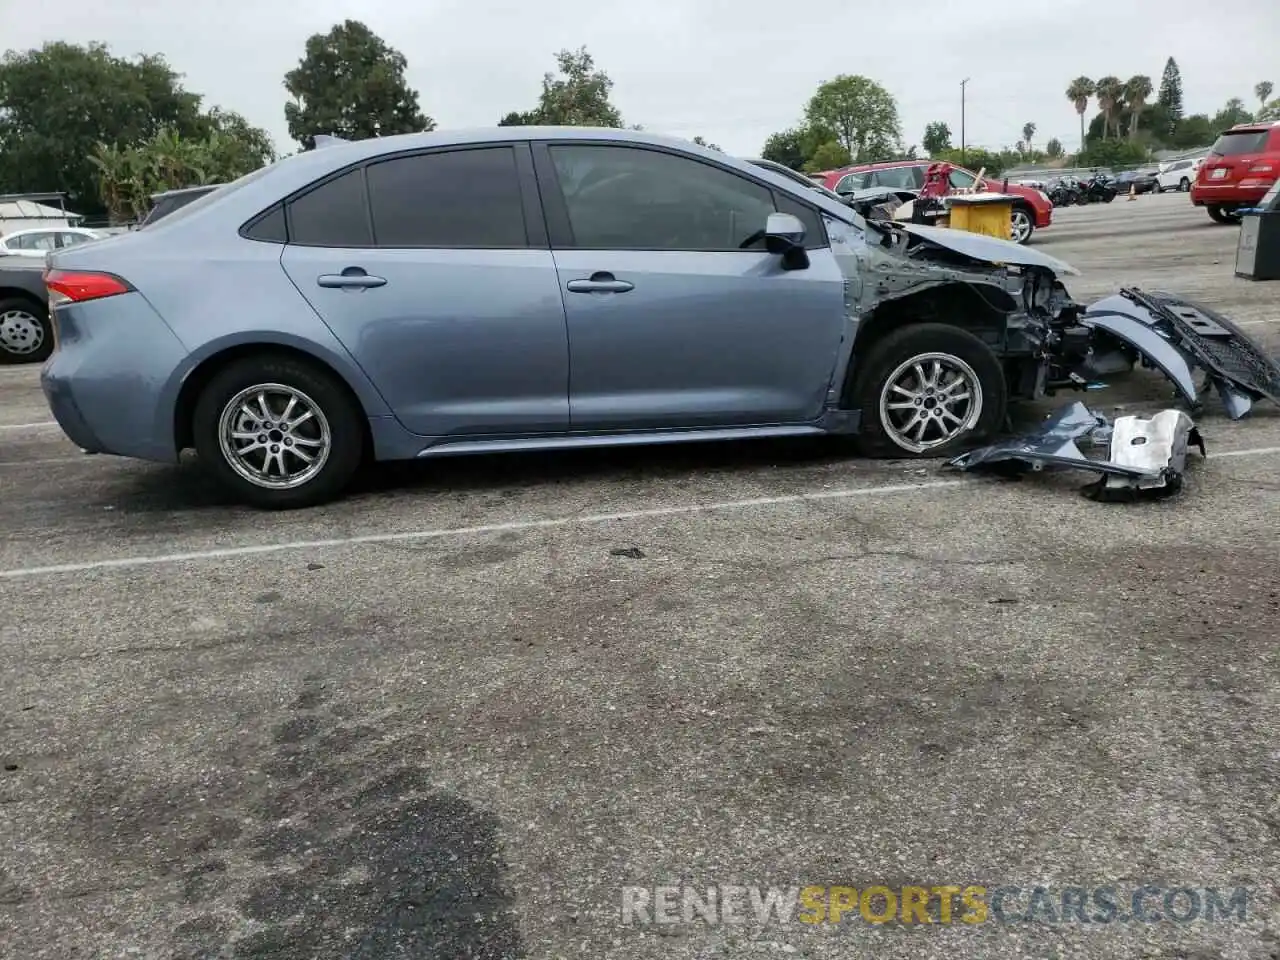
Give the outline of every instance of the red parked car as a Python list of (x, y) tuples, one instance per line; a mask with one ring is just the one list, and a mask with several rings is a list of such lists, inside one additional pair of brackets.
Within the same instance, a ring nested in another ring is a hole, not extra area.
[(1274, 122), (1239, 124), (1221, 134), (1200, 166), (1190, 192), (1192, 204), (1206, 208), (1210, 218), (1219, 223), (1238, 223), (1240, 219), (1237, 210), (1256, 205), (1270, 188), (1280, 172), (1280, 121)]
[[(822, 182), (827, 188), (839, 193), (874, 187), (919, 190), (924, 186), (925, 172), (933, 161), (927, 160), (906, 160), (854, 165), (837, 170), (824, 172)], [(1014, 206), (1011, 237), (1016, 243), (1027, 244), (1036, 229), (1041, 229), (1051, 226), (1053, 205), (1045, 193), (1038, 189), (1010, 182), (1006, 188), (1004, 180), (984, 176), (984, 182), (988, 189), (1008, 194), (1018, 198)], [(956, 166), (949, 175), (952, 188), (967, 188), (975, 185), (978, 175)]]

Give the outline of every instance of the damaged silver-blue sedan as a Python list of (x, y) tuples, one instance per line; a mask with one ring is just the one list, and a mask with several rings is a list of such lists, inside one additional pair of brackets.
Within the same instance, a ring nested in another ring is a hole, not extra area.
[(48, 403), (69, 438), (87, 451), (173, 462), (189, 447), (218, 479), (250, 504), (276, 508), (314, 504), (340, 495), (362, 460), (423, 459), (471, 453), (808, 435), (856, 435), (873, 456), (953, 456), (1004, 429), (1007, 404), (1145, 363), (1166, 373), (1190, 401), (1200, 394), (1191, 374), (1202, 369), (1236, 416), (1280, 390), (1275, 366), (1237, 329), (1205, 309), (1162, 295), (1129, 291), (1088, 308), (1072, 303), (1061, 280), (1072, 268), (1034, 249), (950, 230), (865, 220), (851, 208), (795, 179), (684, 141), (623, 130), (513, 127), (324, 143), (225, 185), (143, 230), (52, 254), (47, 279), (58, 344), (42, 375)]

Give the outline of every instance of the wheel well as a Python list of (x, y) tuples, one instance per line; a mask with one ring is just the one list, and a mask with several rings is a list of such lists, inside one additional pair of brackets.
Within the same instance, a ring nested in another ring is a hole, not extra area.
[(48, 312), (47, 304), (39, 298), (25, 289), (17, 288), (0, 287), (0, 300), (19, 299), (31, 304), (47, 314)]
[(215, 375), (231, 364), (248, 357), (285, 356), (309, 364), (330, 374), (341, 386), (357, 410), (361, 412), (360, 420), (363, 434), (362, 443), (366, 458), (372, 454), (372, 434), (363, 405), (344, 377), (328, 363), (303, 350), (278, 344), (244, 344), (231, 347), (207, 358), (189, 373), (181, 387), (175, 407), (174, 424), (175, 449), (179, 451), (193, 447), (193, 415), (200, 395)]
[(1007, 292), (993, 287), (983, 291), (971, 284), (952, 283), (894, 299), (879, 305), (859, 323), (842, 392), (842, 406), (848, 408), (853, 400), (857, 377), (862, 373), (861, 358), (865, 357), (879, 340), (889, 333), (905, 326), (923, 323), (941, 323), (967, 330), (988, 342), (1003, 339), (1006, 323), (1006, 313), (991, 301), (1004, 296), (1003, 306), (1012, 309), (1017, 305)]

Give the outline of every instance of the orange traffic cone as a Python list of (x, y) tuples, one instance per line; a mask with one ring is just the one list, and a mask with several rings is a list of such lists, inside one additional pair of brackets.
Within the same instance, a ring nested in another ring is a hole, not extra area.
[(1135, 185), (1131, 184), (1128, 199), (1130, 201), (1136, 200), (1136, 189)]

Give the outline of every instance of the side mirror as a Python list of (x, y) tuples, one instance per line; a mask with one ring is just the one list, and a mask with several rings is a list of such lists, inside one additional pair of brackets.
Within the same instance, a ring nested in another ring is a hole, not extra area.
[(803, 223), (795, 215), (775, 212), (768, 216), (764, 232), (766, 249), (769, 253), (781, 256), (783, 268), (787, 270), (804, 269), (809, 266), (809, 259), (804, 248), (805, 230)]

